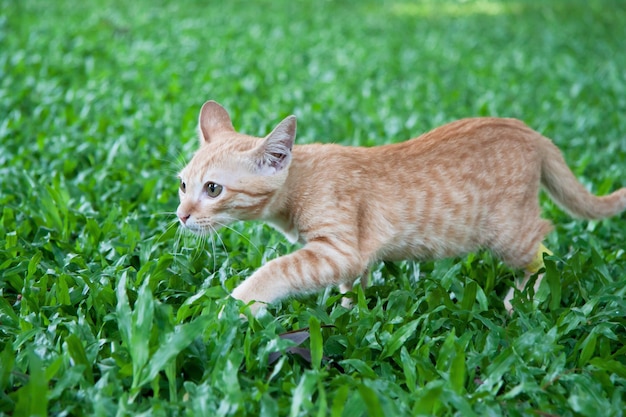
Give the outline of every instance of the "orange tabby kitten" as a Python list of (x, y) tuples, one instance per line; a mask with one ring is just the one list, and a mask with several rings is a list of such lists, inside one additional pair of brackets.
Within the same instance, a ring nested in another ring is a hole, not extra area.
[[(626, 187), (604, 197), (593, 196), (578, 182), (551, 141), (514, 119), (486, 118), (464, 119), (445, 125), (407, 142), (370, 148), (341, 146), (330, 144), (295, 145), (296, 117), (288, 116), (264, 139), (237, 133), (225, 108), (210, 100), (202, 108), (199, 119), (202, 145), (180, 174), (180, 203), (177, 214), (183, 227), (203, 235), (237, 220), (262, 220), (284, 233), (289, 240), (303, 244), (301, 249), (268, 262), (235, 289), (232, 296), (245, 302), (257, 301), (250, 306), (255, 312), (261, 306), (293, 294), (309, 292), (337, 284), (344, 293), (351, 290), (354, 280), (365, 273), (372, 263), (383, 260), (428, 259), (451, 257), (484, 248), (488, 249), (512, 268), (526, 268), (526, 280), (543, 266), (542, 254), (549, 252), (541, 243), (552, 225), (539, 217), (538, 192), (541, 184), (556, 202), (574, 216), (591, 219), (612, 216), (626, 209)], [(505, 301), (509, 309), (513, 290)]]

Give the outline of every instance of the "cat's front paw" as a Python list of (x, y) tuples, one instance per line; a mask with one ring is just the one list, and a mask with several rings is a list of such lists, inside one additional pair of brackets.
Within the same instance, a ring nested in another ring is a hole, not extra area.
[(267, 305), (266, 303), (254, 300), (254, 297), (250, 295), (240, 286), (231, 293), (231, 297), (241, 301), (247, 305), (253, 315), (257, 316), (266, 309)]
[(254, 302), (249, 303), (246, 305), (247, 307), (254, 316), (257, 317), (266, 311), (267, 307), (266, 303), (254, 301)]
[[(265, 310), (265, 304), (255, 302), (246, 307), (250, 309), (250, 311), (255, 317), (259, 317)], [(224, 303), (221, 307), (218, 312), (218, 319), (221, 320), (225, 318), (228, 303)], [(239, 318), (247, 322), (248, 317), (245, 313), (239, 313)]]

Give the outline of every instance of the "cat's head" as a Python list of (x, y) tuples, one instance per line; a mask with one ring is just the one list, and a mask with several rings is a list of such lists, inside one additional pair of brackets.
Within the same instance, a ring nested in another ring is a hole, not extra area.
[(180, 203), (177, 210), (177, 215), (182, 225), (195, 233), (206, 234), (234, 221), (260, 219), (266, 216), (276, 192), (282, 188), (287, 177), (291, 159), (291, 154), (296, 132), (296, 116), (289, 116), (279, 123), (273, 131), (263, 139), (238, 133), (234, 130), (230, 117), (224, 108), (214, 101), (208, 101), (202, 107), (199, 118), (200, 147), (186, 167), (179, 173), (180, 185), (179, 193)]

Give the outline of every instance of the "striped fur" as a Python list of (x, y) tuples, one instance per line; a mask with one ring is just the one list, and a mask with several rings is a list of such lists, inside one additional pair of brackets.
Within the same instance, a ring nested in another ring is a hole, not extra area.
[[(289, 240), (300, 242), (304, 247), (291, 254), (270, 261), (234, 290), (233, 297), (249, 302), (269, 303), (293, 294), (315, 291), (331, 285), (339, 285), (343, 292), (352, 288), (352, 282), (366, 271), (371, 264), (381, 260), (434, 259), (460, 255), (483, 248), (489, 249), (509, 266), (520, 269), (532, 264), (544, 237), (551, 229), (550, 223), (540, 218), (538, 199), (539, 188), (542, 184), (556, 202), (573, 215), (586, 218), (609, 217), (626, 209), (626, 187), (604, 197), (593, 196), (578, 182), (551, 141), (514, 119), (486, 118), (463, 119), (443, 126), (407, 142), (370, 148), (330, 145), (294, 145), (296, 121), (294, 116), (287, 117), (264, 139), (236, 133), (226, 111), (215, 102), (206, 102), (200, 115), (201, 147), (181, 173), (180, 205), (177, 212), (182, 224), (196, 233), (208, 233), (236, 220), (262, 220), (283, 232)], [(206, 195), (208, 183), (220, 184), (224, 189), (216, 198)]]

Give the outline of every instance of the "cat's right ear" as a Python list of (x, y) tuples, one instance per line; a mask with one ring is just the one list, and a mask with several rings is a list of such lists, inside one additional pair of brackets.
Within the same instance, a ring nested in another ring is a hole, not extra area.
[(277, 125), (274, 129), (262, 142), (254, 151), (256, 160), (261, 173), (265, 175), (271, 175), (288, 167), (291, 161), (292, 151), (296, 134), (296, 117), (292, 115), (286, 118)]
[(201, 135), (201, 143), (205, 142), (209, 144), (215, 134), (222, 131), (234, 131), (234, 129), (229, 114), (221, 105), (214, 101), (207, 101), (202, 107), (199, 118), (199, 124)]

